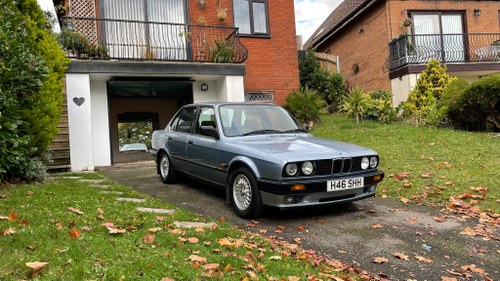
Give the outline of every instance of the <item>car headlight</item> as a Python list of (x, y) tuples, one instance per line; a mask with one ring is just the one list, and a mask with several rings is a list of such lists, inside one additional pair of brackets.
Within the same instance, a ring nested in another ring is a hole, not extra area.
[(293, 176), (297, 174), (298, 170), (298, 165), (295, 163), (290, 163), (285, 166), (285, 171), (288, 176)]
[(368, 157), (363, 157), (361, 161), (361, 169), (365, 170), (366, 169), (368, 168), (370, 164), (370, 159), (369, 161)]
[(377, 157), (374, 156), (370, 158), (370, 167), (373, 168), (377, 167), (378, 163), (378, 161)]
[(312, 174), (314, 171), (314, 166), (312, 162), (308, 161), (307, 161), (302, 164), (302, 168), (301, 169), (303, 174), (307, 176)]

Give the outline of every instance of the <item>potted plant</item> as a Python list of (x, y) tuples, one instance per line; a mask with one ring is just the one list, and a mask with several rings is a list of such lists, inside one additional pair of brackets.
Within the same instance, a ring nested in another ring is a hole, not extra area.
[(227, 8), (223, 8), (222, 5), (222, 0), (218, 0), (217, 16), (220, 21), (224, 21), (227, 17)]
[(211, 48), (211, 61), (215, 63), (230, 63), (234, 60), (233, 59), (237, 54), (237, 53), (233, 46), (231, 42), (227, 40), (215, 40), (214, 42), (215, 48)]

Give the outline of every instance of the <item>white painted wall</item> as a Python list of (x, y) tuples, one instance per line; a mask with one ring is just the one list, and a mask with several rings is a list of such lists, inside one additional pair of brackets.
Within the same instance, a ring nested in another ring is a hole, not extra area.
[(91, 102), (92, 126), (94, 162), (95, 166), (110, 166), (111, 164), (110, 128), (109, 127), (109, 118), (106, 80), (90, 80)]
[[(193, 102), (196, 103), (205, 102), (218, 101), (217, 99), (216, 86), (216, 82), (214, 81), (206, 81), (200, 80), (202, 81), (195, 81), (193, 84)], [(205, 82), (208, 86), (208, 90), (206, 91), (201, 91), (201, 84)]]
[[(225, 101), (234, 102), (244, 102), (244, 87), (243, 76), (226, 76), (212, 81), (205, 81), (202, 80), (193, 82), (193, 100), (195, 103), (204, 102), (214, 101), (227, 102)], [(208, 85), (208, 91), (201, 91), (201, 85), (203, 82)]]
[(401, 102), (407, 99), (409, 92), (415, 87), (418, 76), (418, 74), (408, 74), (399, 78), (395, 78), (391, 80), (392, 95), (392, 103), (394, 107), (398, 106), (400, 102)]
[(240, 102), (244, 102), (244, 85), (243, 76), (226, 76), (217, 80), (216, 86), (217, 94), (217, 101)]
[[(90, 78), (89, 74), (66, 74), (66, 87), (68, 102), (68, 121), (70, 145), (70, 155), (71, 171), (93, 171), (95, 167), (94, 156), (92, 123)], [(84, 99), (84, 102), (79, 107), (74, 101), (75, 98)]]

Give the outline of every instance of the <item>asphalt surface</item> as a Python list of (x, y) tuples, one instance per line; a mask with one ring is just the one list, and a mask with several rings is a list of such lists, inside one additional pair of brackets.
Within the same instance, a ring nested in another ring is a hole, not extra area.
[[(376, 197), (341, 206), (287, 211), (268, 209), (265, 216), (254, 222), (237, 217), (225, 199), (225, 195), (223, 191), (188, 178), (181, 179), (177, 184), (164, 185), (157, 176), (154, 161), (136, 164), (119, 165), (103, 169), (103, 173), (114, 180), (137, 190), (178, 206), (219, 220), (222, 216), (226, 221), (249, 231), (268, 230), (264, 235), (279, 237), (293, 243), (294, 239), (300, 238), (303, 248), (315, 250), (325, 256), (337, 259), (345, 263), (354, 264), (377, 276), (391, 280), (442, 280), (442, 277), (456, 278), (456, 280), (486, 280), (485, 276), (495, 280), (500, 280), (500, 242), (494, 239), (486, 240), (482, 237), (469, 236), (460, 234), (467, 227), (475, 227), (479, 221), (472, 219), (464, 219), (458, 215), (444, 214), (437, 208), (413, 205), (405, 206), (400, 202)], [(451, 274), (461, 271), (461, 267), (474, 264), (477, 269), (462, 271), (470, 276)], [(395, 258), (394, 253), (401, 253), (408, 256), (408, 261)], [(372, 262), (376, 257), (385, 257), (388, 261), (380, 264)], [(436, 221), (435, 217), (446, 218), (443, 222)], [(417, 260), (416, 256), (424, 257), (428, 261)], [(498, 227), (494, 233), (498, 237)]]

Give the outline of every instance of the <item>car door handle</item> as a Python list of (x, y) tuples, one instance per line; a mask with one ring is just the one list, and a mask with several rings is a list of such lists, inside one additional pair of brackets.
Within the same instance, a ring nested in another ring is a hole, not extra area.
[(189, 142), (188, 140), (188, 145), (192, 145), (193, 143), (194, 142), (190, 140)]

